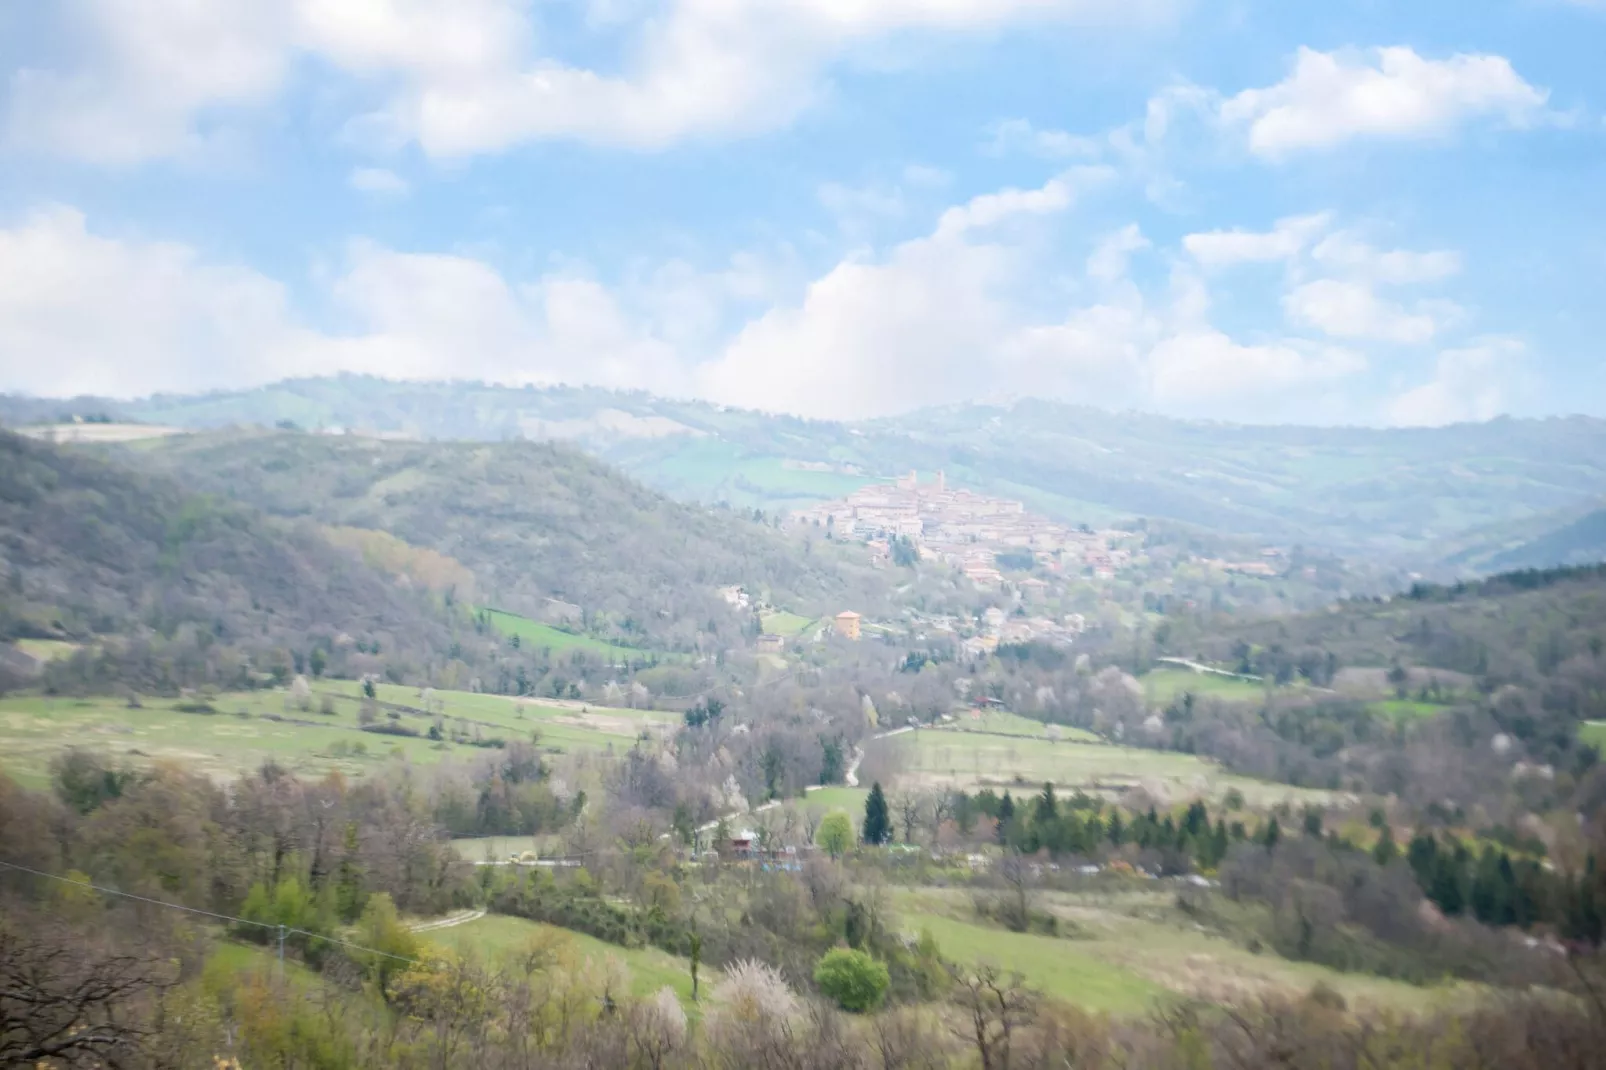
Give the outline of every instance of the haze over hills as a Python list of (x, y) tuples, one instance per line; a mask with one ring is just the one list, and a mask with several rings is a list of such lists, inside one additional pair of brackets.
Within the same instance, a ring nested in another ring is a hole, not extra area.
[[(1441, 549), (1489, 527), (1565, 514), (1561, 527), (1606, 492), (1606, 421), (1583, 417), (1495, 421), (1430, 429), (1332, 428), (1228, 425), (1036, 401), (952, 406), (856, 424), (808, 420), (598, 388), (507, 388), (480, 384), (395, 382), (363, 376), (288, 381), (256, 390), (135, 400), (0, 398), (0, 417), (12, 425), (93, 413), (188, 428), (291, 422), (302, 428), (336, 428), (415, 438), (496, 441), (518, 438), (568, 440), (677, 498), (775, 510), (837, 497), (867, 482), (915, 469), (945, 470), (951, 483), (1023, 500), (1035, 511), (1065, 521), (1099, 523), (1135, 516), (1164, 518), (1218, 532), (1314, 545), (1350, 554), (1385, 555), (1425, 568), (1452, 552)], [(1530, 532), (1538, 542), (1524, 564), (1564, 563), (1574, 554), (1566, 535), (1544, 542), (1545, 529)], [(1483, 560), (1475, 555), (1451, 563), (1474, 568)]]

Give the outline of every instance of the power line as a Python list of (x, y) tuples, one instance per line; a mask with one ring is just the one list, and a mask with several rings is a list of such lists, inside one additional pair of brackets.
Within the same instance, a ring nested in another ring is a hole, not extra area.
[(280, 934), (281, 942), (285, 935), (295, 934), (416, 965), (419, 960), (370, 948), (323, 934), (272, 923), (266, 923), (213, 912), (126, 892), (0, 860), (1, 867), (114, 896), (118, 896), (152, 905), (209, 917), (218, 920), (272, 930)]

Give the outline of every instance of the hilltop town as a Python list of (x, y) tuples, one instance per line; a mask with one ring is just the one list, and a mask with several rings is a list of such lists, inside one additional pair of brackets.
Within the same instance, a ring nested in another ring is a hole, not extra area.
[[(1131, 552), (1117, 544), (1132, 537), (1130, 532), (1069, 527), (1028, 512), (1023, 502), (990, 497), (963, 488), (949, 489), (943, 471), (923, 484), (917, 472), (912, 471), (893, 482), (868, 485), (842, 499), (791, 514), (794, 523), (821, 527), (838, 538), (868, 539), (873, 552), (889, 558), (898, 546), (909, 548), (923, 560), (936, 560), (959, 569), (978, 586), (997, 587), (1003, 580), (1000, 564), (1023, 571), (1039, 565), (1052, 572), (1106, 579), (1131, 563)], [(1043, 580), (1026, 579), (1025, 587), (1042, 584)]]

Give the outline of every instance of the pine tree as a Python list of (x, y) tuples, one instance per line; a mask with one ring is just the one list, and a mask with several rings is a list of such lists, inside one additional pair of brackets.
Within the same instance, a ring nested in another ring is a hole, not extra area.
[(871, 792), (866, 802), (865, 813), (862, 829), (862, 840), (866, 845), (877, 846), (886, 844), (891, 838), (892, 831), (888, 805), (879, 781), (873, 784)]
[(999, 843), (1006, 844), (1014, 822), (1015, 808), (1014, 802), (1010, 793), (1006, 791), (998, 807), (996, 836)]
[(1261, 839), (1261, 844), (1269, 850), (1275, 848), (1281, 838), (1281, 833), (1279, 821), (1274, 815), (1270, 820), (1263, 833)]
[(1393, 838), (1391, 828), (1386, 824), (1382, 826), (1380, 838), (1373, 849), (1372, 855), (1374, 860), (1379, 866), (1386, 867), (1399, 856), (1399, 850)]
[(1052, 783), (1046, 781), (1038, 798), (1036, 808), (1035, 820), (1046, 825), (1055, 821), (1058, 817), (1057, 802)]

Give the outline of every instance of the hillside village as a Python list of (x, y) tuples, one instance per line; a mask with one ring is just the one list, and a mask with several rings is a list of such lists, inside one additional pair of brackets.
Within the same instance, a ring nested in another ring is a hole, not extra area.
[[(1036, 563), (1054, 573), (1083, 574), (1100, 579), (1113, 578), (1117, 570), (1131, 563), (1131, 551), (1115, 545), (1132, 534), (1116, 530), (1100, 531), (1065, 526), (1028, 512), (1022, 502), (985, 496), (964, 488), (950, 489), (940, 470), (933, 481), (923, 483), (913, 470), (891, 484), (879, 483), (860, 488), (843, 499), (792, 513), (793, 523), (822, 527), (837, 537), (868, 539), (874, 552), (888, 558), (895, 539), (912, 546), (922, 560), (937, 560), (959, 569), (978, 586), (997, 587), (1002, 581), (999, 556), (1016, 556), (1027, 569)], [(1044, 583), (1040, 580), (1025, 580), (1028, 588)]]

